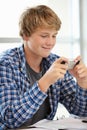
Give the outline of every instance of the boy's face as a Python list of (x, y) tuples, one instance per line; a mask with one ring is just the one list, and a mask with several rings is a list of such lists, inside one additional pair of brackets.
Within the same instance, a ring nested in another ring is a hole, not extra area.
[(57, 31), (53, 29), (49, 29), (41, 28), (42, 29), (38, 29), (30, 36), (27, 45), (28, 43), (29, 52), (30, 50), (32, 54), (33, 52), (33, 54), (43, 58), (43, 57), (47, 57), (50, 53), (54, 46), (56, 42), (56, 39)]

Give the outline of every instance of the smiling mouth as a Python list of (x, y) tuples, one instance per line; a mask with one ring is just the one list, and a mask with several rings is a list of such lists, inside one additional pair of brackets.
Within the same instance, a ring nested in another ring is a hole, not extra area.
[(51, 48), (43, 47), (43, 49), (47, 50), (51, 50)]

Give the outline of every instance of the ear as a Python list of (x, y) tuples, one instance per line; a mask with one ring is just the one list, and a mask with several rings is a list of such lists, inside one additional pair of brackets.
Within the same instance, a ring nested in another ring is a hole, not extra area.
[(29, 37), (25, 35), (23, 35), (23, 39), (24, 41), (28, 41), (29, 39)]

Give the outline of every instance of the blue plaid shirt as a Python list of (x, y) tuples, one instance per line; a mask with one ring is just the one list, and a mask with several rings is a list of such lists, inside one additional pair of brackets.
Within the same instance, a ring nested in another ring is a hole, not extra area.
[[(26, 70), (26, 60), (25, 58), (23, 46), (20, 46), (20, 47), (12, 49), (7, 51), (1, 55), (0, 56), (0, 130), (3, 130), (7, 128), (15, 128), (20, 126), (30, 118), (34, 115), (46, 98), (48, 94), (49, 96), (49, 100), (51, 109), (51, 113), (49, 114), (47, 118), (52, 120), (54, 118), (57, 108), (59, 102), (63, 104), (67, 109), (70, 113), (75, 114), (81, 116), (87, 116), (87, 90), (85, 90), (79, 87), (75, 82), (73, 78), (69, 73), (67, 70), (67, 74), (66, 72), (64, 79), (60, 80), (59, 80), (52, 85), (48, 90), (47, 93), (43, 93), (38, 86), (38, 84), (36, 81), (31, 88), (30, 86), (30, 80), (27, 75)], [(43, 59), (44, 69), (47, 70), (56, 59), (59, 58), (59, 57), (53, 54), (51, 54), (45, 59), (46, 58)]]

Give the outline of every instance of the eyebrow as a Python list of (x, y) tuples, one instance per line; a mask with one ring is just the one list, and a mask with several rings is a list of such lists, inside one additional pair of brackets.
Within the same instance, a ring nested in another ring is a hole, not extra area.
[[(50, 33), (44, 32), (40, 32), (43, 34), (48, 34)], [(59, 33), (55, 33), (52, 35), (57, 35)]]

